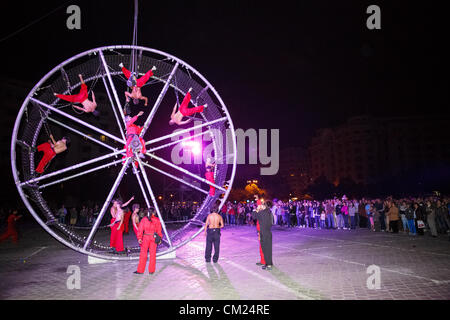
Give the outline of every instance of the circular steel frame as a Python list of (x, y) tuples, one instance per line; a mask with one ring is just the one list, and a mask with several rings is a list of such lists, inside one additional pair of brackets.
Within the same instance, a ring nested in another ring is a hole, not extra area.
[[(223, 205), (227, 198), (232, 188), (236, 170), (237, 156), (236, 140), (234, 127), (229, 113), (223, 101), (214, 87), (209, 83), (207, 79), (191, 66), (182, 60), (174, 56), (162, 51), (141, 46), (123, 45), (115, 45), (101, 47), (82, 52), (64, 61), (55, 67), (50, 71), (34, 86), (25, 99), (18, 113), (13, 130), (11, 141), (11, 162), (12, 172), (17, 189), (26, 207), (38, 223), (52, 236), (57, 240), (66, 246), (78, 252), (98, 258), (112, 260), (134, 260), (140, 258), (137, 256), (116, 256), (106, 255), (91, 251), (91, 249), (79, 247), (74, 245), (56, 233), (41, 219), (30, 203), (21, 185), (16, 164), (16, 142), (22, 118), (27, 106), (37, 89), (58, 70), (66, 65), (75, 61), (80, 58), (88, 55), (95, 54), (105, 51), (120, 49), (139, 50), (156, 54), (176, 62), (191, 71), (207, 85), (219, 102), (222, 109), (226, 116), (232, 138), (233, 150), (233, 154), (231, 176), (223, 197), (220, 203), (219, 210)], [(172, 252), (194, 239), (204, 228), (199, 228), (193, 235), (174, 246), (169, 247), (168, 249), (157, 253), (157, 257)], [(207, 197), (200, 208), (204, 206), (208, 197)]]

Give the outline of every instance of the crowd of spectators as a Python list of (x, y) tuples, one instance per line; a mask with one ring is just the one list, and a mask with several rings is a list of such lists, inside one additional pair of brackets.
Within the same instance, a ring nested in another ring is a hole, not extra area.
[[(367, 228), (373, 231), (388, 232), (396, 233), (401, 232), (414, 236), (423, 234), (428, 231), (432, 237), (436, 237), (440, 234), (446, 234), (450, 232), (450, 199), (433, 197), (419, 198), (409, 198), (395, 199), (391, 197), (384, 199), (370, 199), (350, 200), (345, 198), (339, 199), (330, 199), (322, 201), (309, 200), (291, 201), (281, 201), (274, 198), (272, 210), (274, 225), (290, 228), (332, 229), (353, 230), (357, 228)], [(227, 225), (253, 225), (254, 222), (251, 217), (251, 213), (257, 204), (250, 201), (243, 203), (233, 203), (229, 201), (222, 208), (220, 213)]]

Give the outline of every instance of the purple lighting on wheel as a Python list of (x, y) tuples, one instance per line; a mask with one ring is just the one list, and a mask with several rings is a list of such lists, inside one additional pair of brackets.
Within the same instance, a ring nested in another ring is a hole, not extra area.
[(192, 153), (195, 155), (197, 155), (201, 153), (201, 148), (202, 150), (200, 143), (195, 141), (189, 140), (188, 141), (184, 141), (181, 143), (183, 147), (185, 147), (190, 148)]

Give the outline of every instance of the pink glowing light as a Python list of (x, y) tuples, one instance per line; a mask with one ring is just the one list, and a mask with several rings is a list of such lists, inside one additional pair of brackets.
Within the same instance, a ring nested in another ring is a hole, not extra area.
[(191, 140), (187, 140), (189, 141), (184, 141), (181, 143), (183, 147), (187, 147), (191, 149), (191, 152), (195, 155), (197, 155), (201, 153), (201, 146), (199, 142)]

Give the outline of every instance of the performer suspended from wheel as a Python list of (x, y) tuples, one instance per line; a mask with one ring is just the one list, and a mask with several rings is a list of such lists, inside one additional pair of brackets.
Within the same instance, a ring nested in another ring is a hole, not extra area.
[[(215, 163), (212, 158), (207, 158), (206, 165), (205, 163), (206, 171), (205, 176), (208, 181), (214, 184), (215, 184), (214, 175), (214, 171)], [(215, 194), (215, 188), (212, 186), (210, 186), (209, 194), (210, 196), (214, 196)]]
[(57, 98), (73, 103), (79, 103), (84, 107), (80, 107), (75, 105), (72, 106), (75, 108), (86, 113), (93, 113), (96, 117), (100, 114), (96, 109), (97, 105), (94, 92), (92, 90), (92, 102), (89, 98), (88, 89), (85, 83), (81, 74), (77, 76), (79, 76), (81, 83), (80, 92), (75, 95), (66, 95), (55, 93), (54, 94)]
[(207, 107), (207, 104), (200, 106), (189, 108), (188, 107), (189, 103), (191, 99), (191, 94), (192, 88), (190, 88), (184, 98), (177, 112), (177, 102), (175, 105), (173, 109), (172, 113), (170, 117), (171, 119), (169, 122), (170, 125), (176, 124), (179, 125), (183, 125), (190, 122), (193, 119), (189, 119), (184, 121), (181, 120), (185, 117), (188, 117), (194, 115), (195, 113), (199, 113), (203, 112), (204, 108)]
[(123, 73), (127, 79), (127, 85), (132, 89), (131, 93), (127, 91), (125, 92), (126, 102), (129, 102), (132, 98), (134, 104), (138, 104), (139, 100), (144, 100), (144, 106), (147, 106), (148, 102), (148, 98), (142, 95), (141, 89), (149, 79), (153, 76), (153, 71), (157, 69), (154, 65), (151, 70), (148, 70), (146, 74), (139, 78), (137, 78), (136, 72), (131, 72), (124, 67), (123, 63), (118, 64), (122, 69)]
[(123, 238), (123, 232), (124, 226), (123, 221), (124, 217), (124, 213), (122, 208), (126, 207), (134, 198), (134, 195), (130, 200), (123, 204), (121, 200), (118, 199), (114, 200), (110, 212), (112, 217), (111, 220), (111, 224), (109, 225), (111, 229), (110, 246), (114, 252), (120, 252), (124, 251)]
[(37, 146), (37, 151), (43, 152), (43, 156), (40, 161), (35, 171), (40, 174), (43, 173), (48, 163), (58, 154), (63, 152), (67, 150), (67, 147), (71, 140), (67, 137), (63, 137), (61, 140), (55, 141), (54, 137), (50, 133), (50, 140)]
[[(126, 126), (127, 141), (125, 146), (126, 154), (124, 158), (133, 156), (135, 152), (140, 152), (139, 157), (143, 158), (146, 151), (147, 153), (145, 143), (142, 137), (139, 136), (143, 128), (134, 124), (134, 123), (139, 117), (144, 114), (141, 110), (135, 117), (125, 116)], [(137, 163), (136, 166), (137, 168)]]

